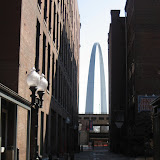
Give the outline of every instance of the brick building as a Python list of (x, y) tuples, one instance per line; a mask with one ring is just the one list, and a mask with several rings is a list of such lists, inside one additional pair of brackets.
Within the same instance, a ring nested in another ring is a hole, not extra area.
[[(148, 100), (151, 99), (153, 100), (155, 98), (154, 95), (160, 95), (160, 85), (159, 81), (160, 79), (159, 72), (160, 66), (159, 62), (160, 56), (159, 54), (160, 50), (159, 42), (160, 44), (160, 22), (157, 16), (160, 12), (160, 2), (152, 0), (143, 0), (139, 1), (129, 0), (126, 3), (125, 10), (127, 14), (126, 26), (127, 32), (127, 71), (128, 75), (127, 77), (128, 85), (127, 89), (128, 93), (128, 105), (127, 110), (128, 130), (129, 144), (130, 152), (137, 154), (143, 154), (145, 149), (145, 143), (151, 139), (152, 137), (151, 117), (150, 117), (152, 109), (147, 108), (147, 103), (145, 107), (140, 108), (141, 106), (140, 102), (144, 99)], [(145, 97), (141, 98), (141, 95)]]
[(120, 11), (118, 10), (112, 10), (111, 13), (111, 21), (110, 28), (108, 36), (108, 46), (109, 66), (109, 105), (110, 125), (110, 147), (111, 151), (118, 152), (119, 152), (122, 147), (122, 135), (120, 135), (120, 133), (124, 135), (125, 134), (121, 131), (125, 128), (123, 124), (122, 128), (118, 128), (115, 123), (123, 123), (124, 117), (124, 112), (126, 104), (125, 105), (126, 99), (125, 101), (126, 93), (126, 89), (125, 91), (126, 85), (126, 60), (125, 39), (125, 18), (123, 17), (119, 17)]
[[(126, 42), (124, 48), (126, 45), (126, 63), (127, 73), (126, 77), (127, 81), (127, 96), (126, 102), (127, 106), (125, 110), (125, 122), (124, 122), (126, 129), (124, 138), (126, 143), (125, 146), (128, 146), (123, 150), (126, 152), (135, 155), (140, 155), (145, 153), (146, 145), (152, 138), (152, 127), (151, 114), (152, 108), (150, 102), (156, 98), (160, 93), (160, 86), (159, 79), (160, 81), (159, 71), (160, 67), (159, 63), (160, 55), (159, 56), (160, 48), (159, 44), (160, 42), (160, 22), (157, 16), (160, 12), (160, 5), (159, 1), (151, 0), (140, 0), (142, 1), (134, 0), (127, 0), (125, 8), (126, 14), (125, 32)], [(121, 41), (117, 40), (115, 43), (119, 43)], [(113, 82), (111, 79), (111, 83)]]
[[(26, 82), (26, 77), (32, 67), (34, 66), (39, 74), (43, 73), (45, 76), (49, 83), (47, 90), (44, 96), (43, 108), (39, 110), (39, 121), (38, 136), (39, 154), (41, 157), (45, 157), (57, 155), (62, 155), (76, 150), (78, 142), (78, 133), (77, 129), (78, 121), (78, 97), (79, 75), (79, 57), (80, 35), (80, 19), (77, 1), (69, 0), (39, 0), (35, 1), (29, 0), (16, 0), (16, 16), (15, 20), (14, 31), (10, 30), (10, 34), (4, 35), (4, 45), (6, 46), (5, 53), (0, 56), (0, 82), (14, 91), (20, 96), (29, 101), (31, 92)], [(34, 155), (35, 149), (34, 139), (35, 135), (34, 128), (34, 116), (36, 113), (33, 107), (31, 110), (31, 139), (30, 144), (26, 142), (27, 132), (28, 114), (24, 109), (19, 107), (16, 112), (17, 119), (16, 126), (16, 141), (14, 147), (19, 149), (19, 159), (32, 159)], [(15, 33), (16, 37), (14, 40), (9, 37)], [(8, 22), (11, 27), (12, 25), (12, 21), (10, 17), (7, 18), (10, 18)], [(7, 43), (11, 43), (11, 47), (7, 47)], [(6, 112), (10, 112), (9, 107)], [(9, 137), (5, 138), (7, 142)], [(6, 149), (8, 147), (6, 141)], [(14, 151), (17, 154), (16, 148)], [(69, 119), (68, 123), (65, 122)]]
[(159, 97), (152, 102), (152, 105), (154, 108), (153, 114), (154, 112), (153, 119), (153, 130), (154, 134), (153, 138), (154, 152), (154, 160), (158, 160), (160, 156), (160, 99)]

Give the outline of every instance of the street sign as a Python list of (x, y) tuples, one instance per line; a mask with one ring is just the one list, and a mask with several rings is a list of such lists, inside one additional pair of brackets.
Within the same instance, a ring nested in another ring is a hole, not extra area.
[(152, 111), (153, 107), (152, 108), (151, 102), (157, 98), (159, 96), (151, 96), (139, 95), (138, 98), (138, 112), (145, 111)]

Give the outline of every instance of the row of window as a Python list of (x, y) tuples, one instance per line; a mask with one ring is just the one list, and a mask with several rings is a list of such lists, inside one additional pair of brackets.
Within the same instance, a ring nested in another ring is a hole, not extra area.
[[(91, 120), (89, 119), (93, 120), (97, 120), (97, 119), (101, 120), (105, 120), (105, 118), (103, 117), (98, 117), (100, 118), (96, 117), (84, 117), (84, 121), (85, 120)], [(83, 119), (82, 117), (79, 117), (79, 120)], [(109, 117), (106, 117), (106, 120), (109, 120)]]
[[(40, 155), (43, 155), (44, 153), (48, 153), (48, 144), (49, 146), (48, 140), (50, 139), (50, 145), (52, 146), (51, 152), (54, 152), (56, 149), (56, 147), (54, 147), (56, 142), (56, 132), (58, 132), (58, 141), (63, 141), (62, 137), (63, 139), (65, 135), (65, 119), (63, 118), (59, 115), (58, 114), (58, 119), (56, 119), (56, 111), (55, 113), (52, 109), (51, 111), (51, 119), (50, 119), (48, 114), (45, 115), (45, 114), (42, 110), (41, 113), (40, 132)], [(45, 142), (44, 139), (44, 128), (46, 128), (45, 137)], [(56, 125), (58, 124), (58, 129), (57, 131)], [(49, 128), (49, 123), (51, 127), (51, 129), (49, 129)], [(63, 131), (61, 134), (61, 127)], [(49, 137), (49, 130), (50, 132), (50, 138)], [(50, 121), (51, 123), (48, 122)], [(58, 120), (58, 123), (57, 122)]]
[(62, 35), (60, 37), (60, 47), (59, 56), (64, 67), (65, 69), (66, 67), (66, 71), (69, 76), (71, 83), (72, 81), (72, 73), (73, 75), (72, 70), (72, 59), (73, 53), (71, 51), (70, 46), (66, 38), (64, 37), (66, 37), (64, 32), (62, 32)]
[[(55, 81), (55, 98), (57, 99), (58, 103), (59, 103), (69, 112), (71, 112), (72, 100), (72, 93), (71, 88), (68, 83), (65, 76), (62, 71), (61, 67), (58, 65), (58, 61), (56, 61), (56, 66)], [(53, 90), (53, 87), (52, 88)]]
[[(48, 82), (48, 88), (47, 88), (49, 91), (50, 83), (50, 56), (51, 52), (50, 46), (49, 42), (46, 47), (46, 37), (44, 33), (43, 34), (43, 51), (42, 66), (42, 72), (45, 76), (46, 72), (45, 70), (46, 68), (46, 48), (47, 46), (48, 50), (47, 56), (48, 54), (47, 58), (48, 56), (47, 65), (47, 77), (46, 75)], [(35, 65), (36, 71), (39, 71), (40, 70), (39, 63), (40, 46), (40, 24), (38, 20), (37, 19), (37, 24), (36, 28), (37, 26), (36, 35), (36, 50)], [(54, 54), (53, 55), (54, 57)]]
[[(61, 94), (64, 92), (64, 93), (68, 91), (69, 91), (69, 86), (66, 81), (63, 75), (60, 67), (58, 67), (58, 61), (56, 61), (56, 65), (55, 82), (55, 94), (54, 93), (54, 53), (52, 53), (52, 95), (57, 99), (59, 103), (63, 104), (66, 106), (70, 106), (71, 104), (71, 102), (69, 102), (62, 97), (64, 97), (66, 96)], [(50, 43), (46, 44), (46, 36), (44, 32), (43, 34), (43, 45), (42, 68), (42, 73), (47, 75), (46, 76), (48, 81), (48, 91), (50, 88), (50, 74), (51, 50)], [(63, 51), (62, 50), (62, 55), (64, 67), (66, 70), (69, 76), (68, 77), (70, 78), (70, 82), (72, 82), (72, 74), (73, 76), (73, 84), (75, 91), (77, 88), (77, 75), (75, 71), (73, 70), (72, 72), (72, 65), (71, 54), (66, 54), (67, 50)], [(35, 67), (38, 72), (40, 70), (39, 63), (39, 59), (40, 37), (40, 24), (38, 20), (37, 21), (37, 25), (36, 44), (36, 50)], [(66, 99), (70, 99), (71, 95), (67, 94), (68, 97)], [(46, 63), (46, 56), (47, 58), (47, 66)], [(75, 60), (73, 64), (76, 65)], [(46, 46), (49, 49), (47, 50), (46, 50)], [(46, 71), (46, 65), (47, 67), (47, 74)], [(59, 91), (57, 95), (57, 90)], [(73, 71), (73, 75), (72, 73)], [(46, 52), (47, 51), (47, 54)], [(60, 85), (57, 85), (58, 84)]]
[[(52, 13), (52, 0), (49, 0), (49, 8), (48, 5), (48, 0), (44, 0), (44, 11), (43, 18), (47, 26), (48, 23), (48, 29), (51, 34), (51, 30), (54, 30), (52, 31), (54, 44), (56, 39), (56, 47), (58, 50), (59, 40), (59, 36), (58, 36), (61, 31), (62, 27), (59, 16), (58, 9), (56, 9), (56, 4), (54, 1), (53, 10), (53, 16)], [(61, 4), (61, 15), (63, 12), (62, 18), (63, 16), (63, 22), (65, 23), (65, 27), (67, 34), (67, 36), (70, 42), (72, 49), (73, 47), (73, 41), (71, 32), (70, 27), (71, 27), (68, 20), (69, 16), (67, 12), (66, 11), (66, 6), (64, 2), (64, 0), (63, 1), (58, 0), (57, 4), (58, 4), (59, 7), (59, 1)], [(73, 29), (73, 12), (71, 8), (71, 4), (70, 2), (69, 8), (71, 20), (72, 27)], [(76, 18), (76, 23), (74, 23), (74, 34), (76, 40), (76, 36), (75, 25), (77, 22), (77, 17)], [(41, 9), (41, 0), (37, 0), (39, 1), (37, 2), (40, 9)], [(52, 18), (53, 20), (53, 26), (51, 26), (52, 22)], [(59, 22), (61, 27), (60, 26), (60, 32), (59, 30)], [(48, 7), (49, 9), (49, 14), (48, 11)], [(77, 12), (76, 11), (76, 16), (77, 16)], [(66, 4), (69, 4), (69, 0), (68, 3)], [(48, 18), (48, 22), (47, 20)], [(50, 15), (47, 15), (48, 14)]]
[[(64, 31), (62, 31), (62, 27), (61, 22), (59, 25), (59, 18), (58, 9), (56, 12), (56, 5), (55, 1), (53, 7), (54, 11), (52, 16), (52, 0), (49, 0), (49, 8), (48, 5), (48, 0), (44, 0), (44, 20), (47, 25), (48, 23), (48, 29), (51, 34), (51, 30), (53, 30), (52, 39), (53, 37), (53, 42), (56, 43), (56, 50), (60, 49), (59, 51), (59, 55), (58, 60), (61, 60), (62, 64), (64, 69), (61, 68), (58, 61), (56, 64), (55, 78), (54, 75), (54, 60), (54, 54), (51, 49), (50, 43), (47, 43), (47, 41), (45, 33), (41, 34), (40, 31), (40, 23), (37, 18), (36, 41), (36, 52), (35, 63), (35, 67), (37, 71), (42, 70), (42, 73), (45, 74), (48, 81), (48, 91), (50, 88), (50, 82), (52, 80), (52, 88), (51, 90), (53, 95), (61, 105), (64, 105), (67, 109), (68, 107), (66, 106), (71, 106), (70, 98), (72, 93), (70, 88), (73, 86), (73, 93), (74, 91), (77, 98), (77, 68), (76, 63), (73, 56), (74, 50), (74, 44), (72, 38), (69, 27), (66, 27), (67, 26), (69, 26), (68, 19), (68, 15), (66, 12), (66, 7), (64, 4), (64, 0), (63, 1), (61, 0), (61, 14), (63, 10), (63, 18), (65, 15), (65, 25), (66, 23), (65, 28), (69, 28)], [(40, 35), (43, 35), (43, 42), (42, 53), (43, 51), (42, 60), (42, 68), (39, 67), (40, 43)], [(69, 86), (68, 82), (65, 77), (63, 71), (67, 72), (67, 79), (68, 77), (71, 83), (71, 86)], [(41, 0), (38, 0), (38, 5), (41, 10)], [(52, 64), (52, 73), (50, 69)], [(50, 74), (52, 74), (51, 76), (51, 80), (50, 79)], [(53, 24), (51, 22), (53, 18)], [(52, 29), (51, 25), (54, 25)], [(49, 15), (48, 12), (48, 7), (49, 9)], [(67, 95), (62, 95), (65, 93)], [(57, 4), (59, 5), (59, 1)], [(71, 46), (73, 46), (72, 50)], [(66, 93), (71, 92), (68, 94)], [(60, 41), (60, 46), (59, 44)]]
[[(54, 1), (53, 11), (54, 9), (53, 14), (53, 26), (51, 26), (52, 16), (52, 0), (49, 0), (49, 15), (47, 15), (48, 11), (48, 0), (44, 0), (44, 15), (43, 13), (44, 17), (43, 18), (47, 26), (47, 21), (48, 23), (48, 29), (51, 35), (51, 30), (53, 30), (52, 33), (53, 42), (56, 43), (56, 47), (58, 50), (59, 36), (59, 15), (57, 11), (56, 10), (56, 4)], [(40, 9), (41, 9), (41, 2), (42, 4), (41, 0), (38, 0), (38, 4)], [(48, 18), (48, 22), (47, 20)], [(56, 34), (57, 32), (57, 36)]]

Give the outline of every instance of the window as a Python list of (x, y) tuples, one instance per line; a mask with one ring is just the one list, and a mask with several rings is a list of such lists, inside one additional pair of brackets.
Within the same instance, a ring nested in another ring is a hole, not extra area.
[(89, 120), (89, 117), (84, 117), (84, 120)]
[(53, 23), (53, 40), (55, 43), (55, 25), (56, 13), (56, 5), (54, 1), (54, 14), (53, 18), (54, 16)]
[(62, 12), (62, 7), (63, 3), (62, 5), (62, 0), (61, 1), (61, 14)]
[(62, 118), (59, 114), (58, 116), (58, 136), (57, 134), (58, 141), (59, 143), (58, 148), (61, 148), (62, 142)]
[(43, 135), (44, 123), (43, 125), (44, 121), (44, 112), (41, 111), (41, 123), (40, 136), (40, 154), (43, 155)]
[(63, 75), (61, 70), (61, 105), (63, 105)]
[(41, 0), (38, 0), (38, 4), (41, 10)]
[(49, 30), (51, 33), (51, 12), (52, 4), (52, 0), (50, 0), (49, 13)]
[(64, 76), (63, 83), (63, 89), (64, 87), (63, 94), (63, 103), (65, 110), (66, 108), (66, 80)]
[(62, 62), (64, 65), (64, 48), (63, 50), (64, 46), (63, 48), (64, 42), (64, 35), (62, 30), (62, 32), (61, 45), (61, 49), (62, 55), (61, 60), (62, 58)]
[(60, 104), (60, 100), (61, 94), (60, 96), (61, 92), (60, 94), (61, 91), (60, 87), (61, 88), (60, 84), (61, 78), (60, 79), (61, 74), (61, 70), (59, 66), (58, 79), (58, 101)]
[(64, 75), (62, 75), (62, 105), (64, 108)]
[(2, 119), (1, 124), (2, 124), (2, 128), (0, 129), (2, 129), (1, 133), (2, 137), (2, 141), (1, 145), (3, 148), (4, 146), (6, 150), (7, 144), (7, 130), (8, 126), (7, 128), (8, 124), (7, 125), (8, 122), (7, 121), (8, 117), (7, 119), (8, 115), (8, 111), (4, 109), (2, 109), (2, 113), (1, 114), (2, 118), (0, 119)]
[(99, 117), (99, 120), (104, 120), (104, 117)]
[(36, 34), (36, 52), (35, 61), (35, 65), (36, 71), (39, 71), (39, 54), (40, 40), (40, 24), (37, 18)]
[(64, 9), (65, 7), (64, 0), (63, 1), (63, 22), (64, 20)]
[(47, 154), (48, 152), (48, 137), (49, 123), (49, 115), (46, 115), (46, 129), (45, 142), (45, 150)]
[(52, 94), (54, 97), (54, 54), (53, 52), (52, 63)]
[(66, 5), (65, 8), (65, 25), (66, 23), (66, 16), (67, 18), (66, 11)]
[(44, 19), (46, 22), (47, 18), (47, 0), (45, 0), (44, 5)]
[(57, 125), (56, 114), (56, 112), (51, 109), (51, 120), (50, 124), (51, 122), (50, 135), (50, 145), (52, 146), (51, 149), (52, 153), (56, 153), (57, 149), (56, 145), (54, 144), (56, 144), (56, 140), (57, 136), (55, 135), (57, 135), (57, 131), (58, 127), (57, 128), (58, 123)]
[(48, 61), (47, 74), (48, 85), (47, 88), (49, 91), (50, 81), (50, 46), (48, 42)]
[(96, 117), (91, 117), (91, 120), (96, 120)]
[(56, 67), (55, 80), (55, 97), (57, 100), (57, 83), (58, 79), (57, 75), (58, 69), (58, 61), (56, 59)]
[(61, 24), (60, 22), (60, 52), (59, 52), (62, 59), (62, 41), (61, 32), (61, 27), (62, 29)]
[(46, 57), (45, 59), (46, 55), (46, 37), (44, 33), (43, 34), (43, 53), (42, 66), (42, 73), (45, 74), (45, 61)]
[(59, 83), (60, 88), (59, 86), (60, 97), (60, 103), (62, 106), (62, 70), (60, 70)]
[(57, 11), (57, 51), (58, 49), (58, 45), (59, 41), (58, 43), (59, 39), (59, 16)]

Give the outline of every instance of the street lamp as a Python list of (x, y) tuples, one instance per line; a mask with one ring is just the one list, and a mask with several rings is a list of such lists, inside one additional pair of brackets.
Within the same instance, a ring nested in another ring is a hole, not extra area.
[(75, 123), (74, 128), (74, 130), (77, 130), (77, 125)]
[[(35, 139), (35, 159), (38, 160), (39, 160), (38, 149), (38, 137), (37, 139), (38, 135), (38, 116), (39, 108), (42, 108), (43, 96), (46, 90), (48, 85), (48, 81), (44, 78), (44, 74), (41, 75), (41, 76), (37, 73), (35, 68), (33, 67), (27, 77), (27, 83), (30, 88), (29, 88), (31, 91), (32, 92), (31, 97), (31, 104), (35, 106), (36, 113), (35, 130), (35, 134), (36, 132)], [(37, 90), (37, 93), (39, 97), (39, 98), (37, 97), (36, 92)]]
[(71, 122), (69, 117), (67, 117), (66, 120), (66, 124), (70, 124), (70, 122)]

